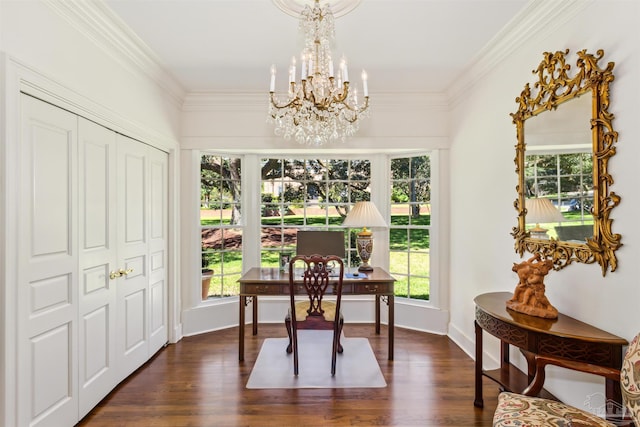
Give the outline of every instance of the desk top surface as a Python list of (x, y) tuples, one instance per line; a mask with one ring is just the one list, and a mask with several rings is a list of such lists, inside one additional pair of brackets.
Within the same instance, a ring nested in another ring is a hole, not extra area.
[[(288, 271), (282, 271), (278, 268), (269, 268), (253, 267), (244, 274), (242, 276), (239, 280), (240, 283), (280, 283), (285, 284), (289, 282), (289, 276)], [(346, 273), (342, 283), (369, 282), (395, 282), (396, 279), (383, 269), (375, 266), (372, 271), (366, 272), (359, 272), (358, 277), (348, 277)]]
[(544, 333), (563, 337), (579, 339), (584, 341), (603, 342), (619, 345), (628, 345), (627, 340), (560, 313), (557, 319), (547, 319), (528, 315), (516, 312), (506, 307), (506, 301), (512, 298), (513, 294), (509, 292), (497, 292), (478, 295), (474, 300), (477, 306), (488, 314), (512, 325), (536, 332)]

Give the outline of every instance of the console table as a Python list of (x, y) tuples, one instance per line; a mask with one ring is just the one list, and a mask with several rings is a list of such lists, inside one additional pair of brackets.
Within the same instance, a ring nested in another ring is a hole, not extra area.
[[(258, 296), (289, 295), (289, 278), (288, 271), (281, 271), (277, 268), (264, 268), (254, 267), (247, 271), (239, 280), (240, 285), (239, 304), (239, 360), (244, 361), (245, 310), (247, 305), (252, 303), (253, 315), (252, 323), (254, 336), (258, 331)], [(388, 307), (388, 359), (393, 361), (394, 349), (394, 285), (395, 279), (383, 269), (374, 266), (374, 270), (362, 274), (363, 278), (351, 278), (343, 277), (342, 295), (375, 295), (375, 333), (380, 335), (380, 304), (381, 300), (385, 301)], [(299, 293), (307, 295), (301, 288)]]
[[(556, 319), (546, 319), (527, 315), (507, 309), (506, 302), (513, 296), (508, 291), (478, 295), (474, 300), (476, 306), (475, 315), (476, 358), (475, 363), (475, 395), (474, 406), (483, 408), (482, 377), (484, 375), (500, 384), (506, 391), (522, 392), (533, 379), (535, 372), (535, 356), (539, 355), (580, 361), (606, 367), (620, 369), (622, 362), (622, 348), (629, 343), (624, 339), (562, 314)], [(501, 346), (500, 369), (484, 371), (482, 362), (483, 348), (482, 334), (483, 330), (500, 339)], [(511, 364), (509, 360), (509, 344), (519, 348), (527, 361), (529, 371), (525, 374)], [(620, 387), (616, 382), (606, 379), (606, 397), (618, 403), (622, 401)], [(543, 391), (541, 397), (554, 397)]]

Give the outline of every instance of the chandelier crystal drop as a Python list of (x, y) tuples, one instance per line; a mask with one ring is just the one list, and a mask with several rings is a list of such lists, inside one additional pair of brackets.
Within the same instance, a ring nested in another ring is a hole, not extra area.
[(288, 76), (288, 92), (286, 100), (279, 100), (275, 94), (276, 67), (271, 67), (269, 116), (268, 121), (275, 124), (275, 134), (287, 139), (294, 138), (301, 144), (318, 146), (339, 140), (343, 142), (359, 130), (359, 118), (368, 116), (369, 98), (366, 72), (362, 70), (363, 96), (363, 103), (358, 105), (357, 89), (350, 90), (349, 78), (346, 59), (342, 57), (334, 76), (334, 63), (331, 51), (331, 45), (334, 40), (334, 18), (329, 5), (320, 6), (319, 0), (315, 0), (312, 8), (308, 4), (301, 13), (300, 28), (304, 35), (304, 47), (300, 59), (300, 81), (296, 83), (296, 57), (292, 58)]

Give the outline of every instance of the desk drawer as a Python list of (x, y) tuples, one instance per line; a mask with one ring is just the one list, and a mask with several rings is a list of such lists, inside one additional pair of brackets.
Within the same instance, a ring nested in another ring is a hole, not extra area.
[(289, 285), (271, 284), (245, 284), (243, 293), (249, 295), (289, 295)]
[(393, 287), (393, 283), (378, 283), (380, 282), (369, 283), (364, 281), (361, 283), (354, 283), (352, 293), (357, 294), (393, 294), (394, 291)]

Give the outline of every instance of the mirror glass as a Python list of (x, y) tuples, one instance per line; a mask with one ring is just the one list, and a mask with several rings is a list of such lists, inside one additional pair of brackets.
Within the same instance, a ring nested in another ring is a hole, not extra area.
[(600, 264), (603, 275), (617, 268), (616, 250), (621, 246), (621, 234), (613, 234), (611, 212), (620, 202), (620, 197), (609, 188), (614, 182), (608, 167), (610, 158), (615, 155), (618, 136), (612, 125), (614, 115), (609, 112), (609, 87), (614, 78), (612, 71), (615, 64), (609, 61), (603, 69), (598, 63), (604, 57), (604, 51), (600, 50), (593, 54), (578, 50), (575, 70), (566, 62), (569, 51), (543, 52), (543, 59), (533, 72), (538, 80), (526, 84), (516, 101), (519, 109), (511, 115), (516, 126), (517, 141), (515, 161), (518, 178), (517, 195), (514, 206), (518, 214), (518, 225), (511, 231), (515, 239), (515, 248), (521, 257), (527, 252), (552, 260), (556, 271), (576, 262)]
[[(592, 209), (593, 205), (593, 164), (590, 123), (592, 97), (587, 93), (562, 104), (552, 112), (546, 112), (528, 119), (524, 124), (524, 131), (526, 147), (525, 158), (525, 205), (527, 212), (525, 223), (533, 238), (552, 239), (576, 243), (586, 244), (586, 239), (594, 234)], [(532, 206), (532, 198), (547, 198), (557, 212), (548, 211), (546, 217), (542, 217), (536, 211), (537, 206)]]

